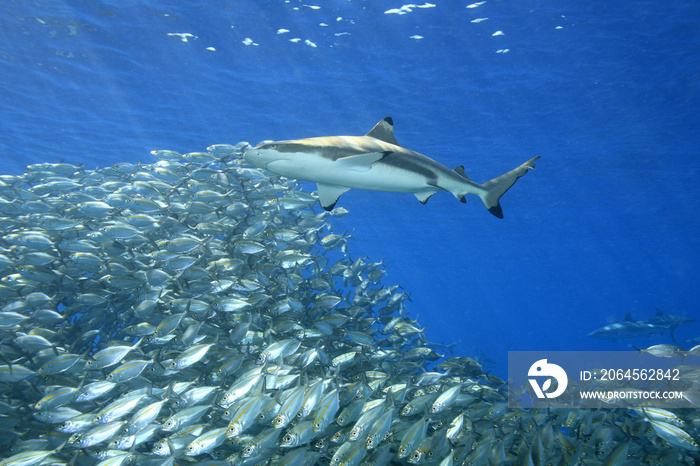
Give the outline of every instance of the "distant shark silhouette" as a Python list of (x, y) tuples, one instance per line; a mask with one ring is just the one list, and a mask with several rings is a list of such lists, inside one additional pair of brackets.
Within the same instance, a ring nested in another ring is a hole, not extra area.
[(379, 122), (370, 132), (363, 136), (335, 136), (268, 142), (247, 151), (244, 156), (250, 163), (283, 176), (317, 183), (320, 203), (327, 210), (332, 210), (341, 195), (351, 189), (413, 193), (424, 205), (432, 195), (441, 190), (448, 191), (463, 203), (467, 194), (474, 194), (480, 197), (487, 209), (498, 218), (504, 218), (499, 199), (518, 179), (535, 166), (534, 162), (540, 157), (534, 157), (518, 167), (483, 184), (474, 183), (466, 176), (463, 165), (452, 170), (426, 156), (400, 146), (394, 136), (392, 119), (388, 117)]
[(608, 339), (614, 341), (625, 338), (647, 337), (668, 331), (675, 342), (674, 332), (676, 328), (689, 325), (696, 320), (688, 318), (666, 314), (657, 309), (655, 316), (650, 319), (641, 321), (636, 321), (632, 318), (631, 313), (627, 313), (623, 321), (610, 324), (600, 328), (588, 334), (588, 336), (603, 339)]

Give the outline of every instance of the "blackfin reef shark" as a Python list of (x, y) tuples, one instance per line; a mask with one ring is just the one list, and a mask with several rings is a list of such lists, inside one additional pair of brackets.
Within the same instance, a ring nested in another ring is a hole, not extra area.
[(587, 335), (591, 337), (615, 341), (626, 338), (647, 337), (665, 332), (669, 332), (675, 342), (675, 337), (674, 333), (676, 328), (692, 324), (696, 320), (684, 317), (666, 314), (657, 309), (655, 316), (649, 319), (637, 321), (633, 319), (629, 311), (621, 322), (616, 322), (597, 329)]
[(420, 202), (425, 204), (432, 195), (441, 190), (451, 193), (464, 204), (466, 194), (477, 194), (491, 214), (503, 219), (503, 212), (498, 200), (517, 180), (534, 167), (539, 156), (535, 156), (516, 168), (483, 184), (475, 183), (466, 176), (463, 165), (452, 170), (427, 156), (400, 146), (394, 136), (392, 117), (387, 117), (376, 124), (372, 130), (363, 136), (336, 136), (265, 142), (245, 152), (244, 156), (248, 162), (282, 176), (317, 183), (319, 200), (324, 209), (332, 210), (341, 195), (351, 189), (413, 193)]

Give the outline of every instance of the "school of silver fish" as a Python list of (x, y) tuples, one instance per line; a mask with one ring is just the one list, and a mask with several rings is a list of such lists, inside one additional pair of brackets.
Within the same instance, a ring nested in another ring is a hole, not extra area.
[(346, 215), (347, 210), (319, 211), (316, 196), (298, 190), (296, 182), (250, 167), (241, 156), (250, 144), (215, 145), (202, 152), (152, 151), (158, 161), (150, 165), (124, 163), (94, 171), (62, 162), (30, 165), (22, 176), (0, 176), (0, 466), (45, 464), (96, 465), (306, 465), (469, 464), (473, 465), (694, 464), (700, 460), (696, 440), (700, 426), (698, 410), (628, 409), (508, 409), (506, 382), (485, 372), (475, 359), (439, 354), (404, 308), (408, 296), (401, 287), (384, 285), (385, 264), (361, 257), (352, 259), (348, 249), (349, 234), (333, 233), (332, 217)]

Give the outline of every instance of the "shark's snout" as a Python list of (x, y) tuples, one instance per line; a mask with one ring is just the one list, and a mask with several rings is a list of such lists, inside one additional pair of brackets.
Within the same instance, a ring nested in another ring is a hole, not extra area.
[(265, 160), (258, 148), (257, 147), (248, 150), (244, 154), (244, 158), (250, 163), (261, 168), (265, 168), (266, 164)]

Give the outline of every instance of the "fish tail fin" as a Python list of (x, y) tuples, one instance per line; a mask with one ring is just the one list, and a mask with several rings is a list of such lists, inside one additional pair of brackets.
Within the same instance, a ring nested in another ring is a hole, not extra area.
[(534, 162), (541, 156), (535, 156), (518, 167), (508, 172), (481, 185), (485, 192), (480, 196), (486, 208), (495, 216), (499, 218), (503, 218), (503, 213), (499, 201), (500, 197), (521, 177), (526, 174), (528, 170), (535, 167)]

